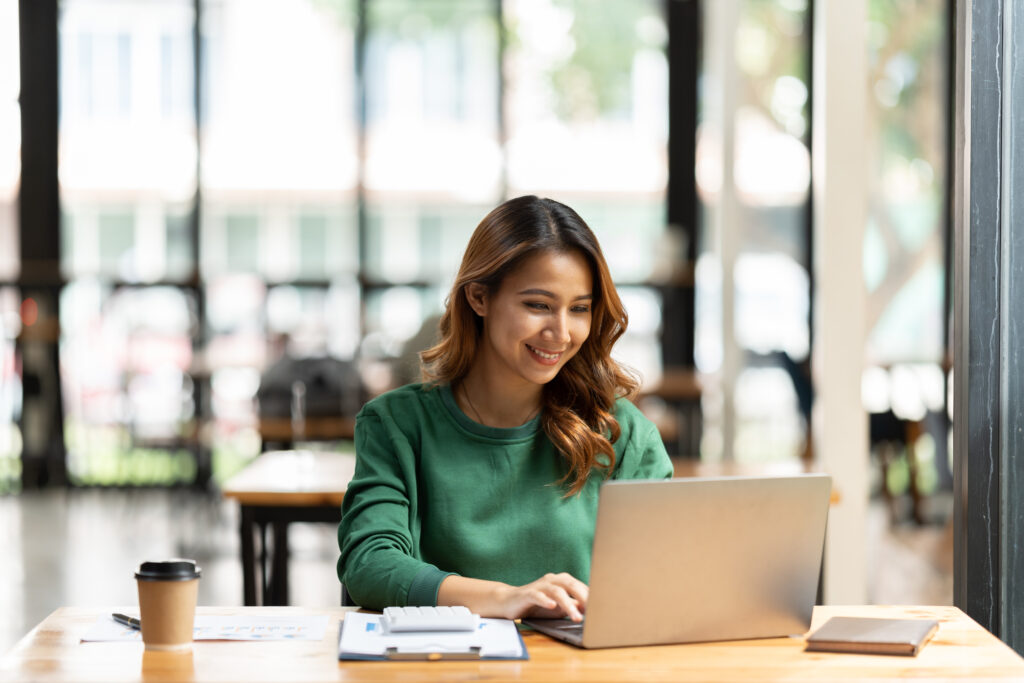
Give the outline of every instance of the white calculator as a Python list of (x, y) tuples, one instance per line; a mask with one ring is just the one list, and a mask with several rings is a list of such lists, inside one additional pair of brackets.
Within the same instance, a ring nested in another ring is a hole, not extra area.
[(385, 607), (381, 621), (384, 630), (388, 633), (450, 631), (475, 631), (479, 622), (479, 617), (463, 606), (423, 606), (419, 607)]

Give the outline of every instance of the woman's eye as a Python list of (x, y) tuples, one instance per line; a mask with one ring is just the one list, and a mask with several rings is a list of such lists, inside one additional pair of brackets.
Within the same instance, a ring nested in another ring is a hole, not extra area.
[(546, 310), (548, 306), (544, 303), (540, 302), (526, 302), (525, 305), (529, 308), (536, 310)]
[(590, 313), (590, 306), (576, 306), (572, 308), (572, 312), (579, 313)]

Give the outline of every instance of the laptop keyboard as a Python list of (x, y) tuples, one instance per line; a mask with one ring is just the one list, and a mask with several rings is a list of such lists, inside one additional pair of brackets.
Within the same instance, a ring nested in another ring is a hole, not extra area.
[(572, 622), (566, 622), (566, 623), (557, 625), (556, 628), (561, 631), (570, 632), (582, 632), (584, 626), (583, 622), (578, 623)]

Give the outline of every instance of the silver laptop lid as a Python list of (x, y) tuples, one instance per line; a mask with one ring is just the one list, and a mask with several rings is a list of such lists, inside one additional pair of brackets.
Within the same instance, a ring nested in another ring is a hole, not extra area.
[(654, 481), (609, 481), (602, 487), (595, 533), (583, 645), (589, 648), (767, 637), (806, 633), (809, 627), (819, 579), (831, 484), (829, 475), (811, 474), (781, 477), (690, 478)]

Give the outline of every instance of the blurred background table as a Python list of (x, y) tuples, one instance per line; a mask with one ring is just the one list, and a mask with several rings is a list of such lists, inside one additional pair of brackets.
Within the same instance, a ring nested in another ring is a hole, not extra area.
[(637, 398), (638, 403), (642, 404), (653, 399), (665, 409), (654, 420), (670, 454), (674, 457), (697, 459), (700, 453), (700, 443), (703, 431), (701, 404), (703, 387), (698, 373), (692, 368), (669, 367), (665, 369), (659, 382), (655, 385), (641, 391)]
[(260, 416), (258, 424), (260, 437), (265, 450), (267, 445), (283, 448), (292, 448), (296, 441), (333, 441), (350, 440), (354, 437), (355, 417), (306, 417), (301, 420), (301, 429), (296, 430), (296, 421), (288, 417), (268, 417)]
[[(287, 605), (289, 599), (288, 576), (288, 524), (295, 522), (322, 522), (338, 524), (341, 517), (340, 507), (346, 489), (354, 474), (355, 454), (312, 451), (272, 451), (261, 454), (243, 470), (227, 481), (223, 489), (223, 496), (238, 501), (241, 507), (240, 531), (244, 600), (245, 605)], [(272, 536), (269, 545), (266, 532), (269, 525)], [(256, 556), (256, 542), (260, 549), (258, 562)]]

